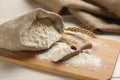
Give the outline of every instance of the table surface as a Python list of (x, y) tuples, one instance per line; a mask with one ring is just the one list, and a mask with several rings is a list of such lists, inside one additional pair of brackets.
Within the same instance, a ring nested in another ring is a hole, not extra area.
[[(14, 64), (1, 61), (0, 62), (0, 80), (78, 80), (76, 79), (62, 76), (53, 74), (46, 72), (38, 70), (33, 70), (35, 69), (28, 68), (18, 65)], [(37, 3), (32, 1), (33, 0), (0, 0), (0, 24), (13, 18), (20, 15), (25, 13), (31, 10), (36, 8), (41, 7), (46, 9), (46, 8)], [(79, 26), (79, 24), (77, 20), (72, 16), (63, 16), (63, 17), (65, 24), (66, 28), (68, 26)], [(120, 57), (119, 55), (117, 62), (113, 75), (111, 80), (120, 80)], [(120, 43), (120, 35), (97, 35), (99, 36), (106, 39), (110, 39), (112, 40), (119, 41)]]

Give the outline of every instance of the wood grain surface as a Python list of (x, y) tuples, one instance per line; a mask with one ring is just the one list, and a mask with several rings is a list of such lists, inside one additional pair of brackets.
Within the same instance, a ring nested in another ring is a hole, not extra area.
[(33, 69), (38, 69), (62, 75), (76, 78), (86, 80), (105, 80), (110, 79), (114, 70), (114, 69), (116, 62), (120, 49), (120, 43), (118, 42), (112, 41), (110, 40), (100, 39), (100, 38), (96, 40), (99, 41), (104, 44), (105, 44), (110, 47), (105, 47), (105, 46), (93, 48), (93, 53), (102, 59), (102, 66), (97, 68), (96, 67), (88, 66), (75, 67), (73, 66), (66, 66), (62, 64), (56, 64), (46, 60), (39, 60), (35, 57), (36, 55), (41, 53), (41, 51), (33, 52), (26, 51), (16, 52), (6, 50), (2, 49), (0, 49), (0, 60), (9, 62), (21, 65), (28, 67), (35, 68)]

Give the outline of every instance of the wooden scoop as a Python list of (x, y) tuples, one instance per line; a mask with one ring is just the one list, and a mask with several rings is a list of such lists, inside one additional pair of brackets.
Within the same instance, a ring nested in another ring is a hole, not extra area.
[(73, 52), (64, 56), (60, 59), (56, 61), (52, 61), (55, 62), (60, 62), (68, 59), (74, 56), (79, 54), (82, 50), (87, 49), (88, 49), (92, 48), (92, 44), (90, 42), (86, 42), (81, 45), (79, 45), (71, 46), (71, 49), (74, 50)]

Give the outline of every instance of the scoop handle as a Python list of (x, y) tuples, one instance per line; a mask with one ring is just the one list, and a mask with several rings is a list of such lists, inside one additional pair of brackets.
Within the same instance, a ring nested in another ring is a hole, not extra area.
[(85, 49), (89, 49), (92, 48), (92, 44), (90, 42), (86, 42), (84, 43), (77, 48), (80, 52), (81, 51)]
[(63, 58), (59, 59), (61, 60), (59, 60), (55, 62), (60, 62), (68, 59), (74, 56), (80, 54), (78, 53), (85, 49), (89, 49), (92, 48), (92, 44), (90, 42), (87, 42), (83, 43), (84, 44), (77, 46), (73, 46), (76, 47), (76, 50), (73, 52), (65, 56), (63, 56)]

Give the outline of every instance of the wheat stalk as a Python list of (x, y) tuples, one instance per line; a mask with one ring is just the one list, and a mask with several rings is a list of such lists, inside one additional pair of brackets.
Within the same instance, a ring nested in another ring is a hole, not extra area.
[(65, 32), (66, 31), (79, 32), (83, 34), (85, 34), (92, 38), (96, 38), (98, 36), (94, 35), (96, 34), (86, 29), (82, 28), (72, 27), (67, 27), (69, 28), (64, 28)]

